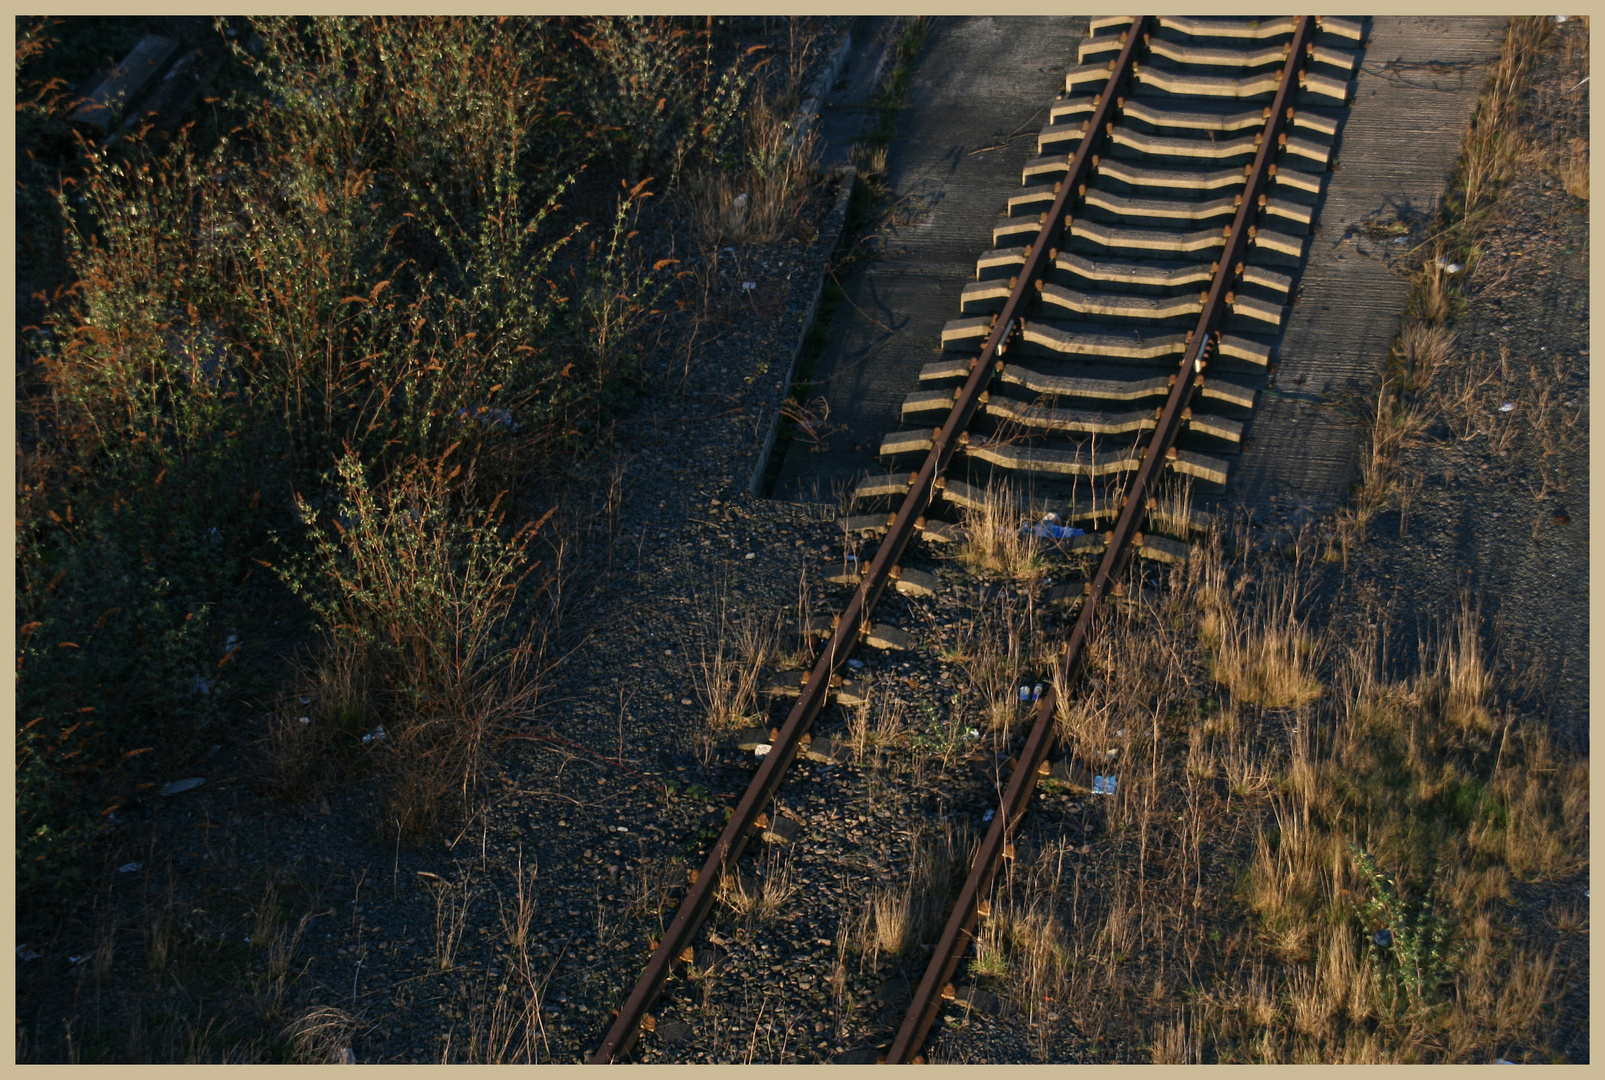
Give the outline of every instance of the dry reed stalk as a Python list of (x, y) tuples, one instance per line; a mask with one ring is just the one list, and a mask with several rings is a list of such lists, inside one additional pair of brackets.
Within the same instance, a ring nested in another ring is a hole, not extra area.
[(959, 552), (960, 560), (980, 572), (997, 575), (1005, 579), (1027, 585), (1036, 583), (1047, 573), (1048, 565), (1042, 540), (1026, 527), (1029, 523), (1024, 507), (1012, 489), (1004, 485), (988, 484), (979, 507), (966, 508), (964, 512), (965, 538)]

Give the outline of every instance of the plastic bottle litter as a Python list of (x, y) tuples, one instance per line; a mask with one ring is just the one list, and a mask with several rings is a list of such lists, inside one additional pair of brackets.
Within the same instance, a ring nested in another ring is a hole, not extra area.
[(1047, 514), (1042, 521), (1034, 525), (1023, 526), (1021, 531), (1045, 539), (1066, 539), (1083, 535), (1085, 530), (1058, 524), (1057, 514)]

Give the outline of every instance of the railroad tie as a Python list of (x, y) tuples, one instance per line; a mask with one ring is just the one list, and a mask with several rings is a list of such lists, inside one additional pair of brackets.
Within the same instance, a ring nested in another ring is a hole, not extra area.
[(934, 575), (923, 571), (907, 567), (897, 567), (895, 571), (893, 585), (900, 594), (923, 597), (935, 596), (938, 588), (938, 582)]
[(877, 623), (864, 632), (863, 641), (873, 647), (885, 650), (905, 650), (912, 647), (914, 642), (912, 636), (899, 628), (887, 624)]
[(906, 493), (910, 488), (913, 478), (912, 474), (904, 473), (900, 474), (888, 474), (882, 477), (871, 478), (861, 482), (854, 488), (852, 496), (855, 500), (886, 496), (897, 497)]

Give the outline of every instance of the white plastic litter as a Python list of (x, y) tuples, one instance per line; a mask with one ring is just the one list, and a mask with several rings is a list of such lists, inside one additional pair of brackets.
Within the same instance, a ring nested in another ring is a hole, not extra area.
[(170, 796), (194, 789), (206, 783), (205, 777), (192, 777), (171, 782), (163, 786), (157, 793), (161, 796)]
[(759, 743), (754, 748), (754, 756), (759, 757), (766, 756), (772, 748), (772, 744), (764, 743)]
[(118, 873), (130, 873), (139, 871), (142, 867), (142, 863), (138, 862), (130, 862), (123, 865), (118, 868)]
[(39, 958), (41, 954), (31, 949), (25, 944), (19, 944), (16, 949), (16, 954), (19, 960), (28, 961)]
[(1500, 405), (1498, 411), (1502, 413), (1507, 413), (1513, 411), (1515, 407), (1515, 403), (1507, 403)]

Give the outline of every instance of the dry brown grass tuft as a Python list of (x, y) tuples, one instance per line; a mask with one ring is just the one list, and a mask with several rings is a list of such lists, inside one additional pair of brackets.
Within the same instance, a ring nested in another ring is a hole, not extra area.
[(1568, 140), (1557, 164), (1557, 170), (1565, 191), (1574, 197), (1585, 200), (1589, 200), (1589, 148), (1586, 139), (1573, 138)]
[(1480, 614), (1468, 599), (1450, 630), (1447, 641), (1437, 650), (1438, 668), (1436, 673), (1443, 690), (1441, 715), (1450, 726), (1464, 733), (1492, 732), (1496, 722), (1488, 704), (1495, 682), (1485, 658), (1480, 639)]
[(1161, 1023), (1155, 1031), (1151, 1048), (1152, 1063), (1157, 1065), (1170, 1064), (1198, 1064), (1202, 1062), (1202, 1052), (1200, 1032), (1197, 1024), (1193, 1022), (1185, 1010), (1178, 1010), (1174, 1021)]
[(1438, 375), (1448, 367), (1453, 358), (1457, 340), (1455, 333), (1442, 324), (1442, 319), (1447, 317), (1446, 310), (1444, 316), (1437, 321), (1428, 320), (1407, 322), (1395, 344), (1395, 353), (1400, 371), (1401, 382), (1409, 393), (1429, 390)]
[(1543, 16), (1521, 16), (1511, 19), (1499, 58), (1493, 67), (1487, 88), (1479, 100), (1476, 116), (1463, 144), (1455, 185), (1459, 190), (1461, 215), (1468, 220), (1480, 214), (1495, 200), (1500, 189), (1515, 176), (1528, 156), (1528, 145), (1520, 129), (1519, 113), (1531, 70), (1553, 30), (1553, 23)]
[(1406, 308), (1416, 322), (1429, 327), (1441, 325), (1450, 318), (1453, 308), (1451, 284), (1453, 276), (1449, 270), (1449, 264), (1441, 252), (1434, 252), (1417, 273)]
[(1047, 573), (1048, 565), (1042, 541), (1033, 533), (1022, 529), (1029, 522), (1026, 510), (1011, 488), (1001, 485), (988, 485), (980, 507), (966, 509), (964, 513), (966, 537), (957, 555), (961, 561), (977, 571), (1024, 584), (1036, 583)]
[(757, 708), (757, 692), (764, 665), (777, 653), (774, 628), (749, 619), (733, 623), (721, 603), (716, 626), (709, 627), (700, 644), (696, 670), (697, 695), (704, 714), (703, 745), (708, 747), (723, 734), (749, 724), (762, 711)]
[(308, 1064), (341, 1064), (348, 1062), (352, 1040), (357, 1028), (357, 1020), (349, 1013), (333, 1006), (321, 1005), (308, 1008), (286, 1027), (285, 1035), (299, 1060)]
[(756, 880), (745, 878), (740, 874), (728, 874), (721, 880), (717, 894), (719, 900), (736, 916), (754, 921), (763, 921), (776, 918), (799, 888), (791, 879), (790, 866), (771, 853), (765, 859), (761, 874)]
[(911, 889), (895, 887), (878, 891), (870, 900), (873, 931), (873, 947), (878, 954), (894, 957), (901, 955), (910, 943), (914, 926), (914, 916)]
[(430, 888), (435, 904), (435, 950), (433, 958), (435, 968), (443, 972), (453, 970), (469, 921), (469, 915), (478, 893), (472, 884), (466, 881), (457, 886), (443, 878), (430, 881)]
[(1197, 560), (1198, 597), (1203, 610), (1199, 624), (1200, 634), (1215, 655), (1210, 674), (1238, 700), (1271, 708), (1290, 708), (1308, 704), (1321, 696), (1322, 688), (1316, 674), (1321, 644), (1300, 613), (1303, 587), (1297, 569), (1289, 573), (1268, 569), (1259, 577), (1251, 600), (1245, 596), (1252, 579), (1244, 572), (1234, 576), (1222, 556), (1218, 542), (1207, 546)]
[(721, 171), (704, 172), (689, 183), (689, 196), (703, 240), (717, 249), (728, 243), (770, 244), (783, 238), (795, 226), (814, 180), (818, 138), (812, 128), (800, 140), (795, 138), (789, 114), (783, 113), (760, 82), (754, 91), (746, 111), (746, 166), (734, 176)]

